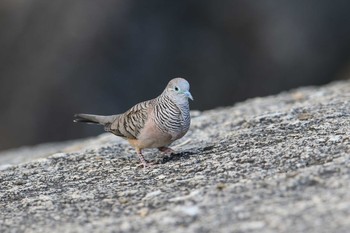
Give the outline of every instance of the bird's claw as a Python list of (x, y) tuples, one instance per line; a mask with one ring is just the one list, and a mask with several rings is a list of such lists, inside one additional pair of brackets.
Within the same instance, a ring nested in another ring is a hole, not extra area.
[(150, 163), (145, 161), (143, 162), (142, 162), (138, 165), (136, 166), (139, 168), (143, 166), (143, 169), (151, 168), (155, 166), (157, 164), (153, 163)]
[(175, 154), (175, 151), (172, 149), (168, 147), (161, 147), (157, 148), (163, 153), (168, 154), (168, 155)]

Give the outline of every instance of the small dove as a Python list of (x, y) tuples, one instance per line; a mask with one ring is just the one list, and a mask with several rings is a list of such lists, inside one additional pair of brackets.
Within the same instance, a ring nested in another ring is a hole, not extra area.
[(139, 103), (134, 106), (122, 114), (112, 115), (107, 116), (87, 114), (74, 114), (74, 122), (81, 122), (99, 124), (104, 126), (105, 131), (110, 132), (125, 139), (134, 147), (141, 162), (144, 168), (151, 166), (143, 157), (142, 150), (146, 148), (157, 148), (162, 152), (170, 153), (174, 151), (168, 146), (176, 140), (182, 138), (187, 132), (190, 126), (190, 120), (189, 99), (194, 100), (189, 90), (190, 88), (189, 82), (182, 78), (173, 78), (167, 85), (161, 95), (153, 99)]

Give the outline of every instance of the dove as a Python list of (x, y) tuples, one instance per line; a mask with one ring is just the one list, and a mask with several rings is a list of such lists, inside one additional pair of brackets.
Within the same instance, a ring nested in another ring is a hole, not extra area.
[(126, 139), (135, 150), (144, 168), (152, 166), (143, 157), (142, 150), (148, 148), (158, 148), (159, 151), (168, 153), (174, 151), (168, 146), (175, 141), (183, 137), (189, 129), (191, 120), (190, 116), (189, 99), (193, 100), (190, 90), (190, 86), (187, 80), (180, 78), (173, 78), (167, 85), (162, 93), (157, 97), (150, 100), (138, 103), (125, 112), (120, 114), (106, 116), (89, 114), (74, 114), (74, 122), (81, 122), (99, 124), (104, 126), (104, 130), (122, 138)]

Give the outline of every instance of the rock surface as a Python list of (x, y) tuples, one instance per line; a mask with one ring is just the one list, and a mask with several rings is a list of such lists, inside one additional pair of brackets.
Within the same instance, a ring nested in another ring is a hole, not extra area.
[(220, 232), (349, 232), (350, 225), (350, 81), (342, 81), (319, 87), (301, 88), (274, 96), (252, 99), (230, 107), (201, 112), (194, 111), (191, 129), (187, 135), (172, 147), (179, 152), (169, 157), (163, 156), (154, 150), (147, 150), (146, 159), (160, 162), (152, 169), (145, 170), (135, 167), (139, 162), (132, 148), (125, 141), (106, 133), (94, 139), (71, 142), (53, 147), (48, 145), (36, 148), (33, 153), (30, 148), (17, 151), (22, 159), (16, 158), (16, 150), (0, 155), (0, 232)]

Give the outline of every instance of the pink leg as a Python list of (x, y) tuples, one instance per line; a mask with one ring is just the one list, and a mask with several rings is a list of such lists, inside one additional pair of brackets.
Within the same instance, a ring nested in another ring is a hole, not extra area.
[(140, 149), (136, 149), (137, 153), (138, 156), (141, 162), (142, 163), (138, 166), (143, 166), (145, 170), (147, 167), (151, 167), (153, 165), (149, 163), (147, 163), (147, 162), (144, 158)]
[(174, 153), (176, 152), (172, 149), (168, 147), (161, 147), (157, 148), (160, 149), (158, 150), (164, 153), (169, 154), (169, 155)]

